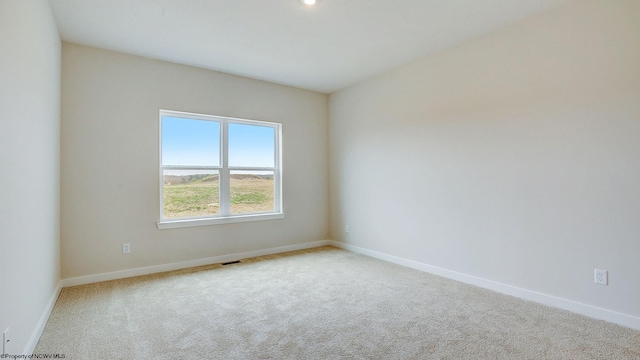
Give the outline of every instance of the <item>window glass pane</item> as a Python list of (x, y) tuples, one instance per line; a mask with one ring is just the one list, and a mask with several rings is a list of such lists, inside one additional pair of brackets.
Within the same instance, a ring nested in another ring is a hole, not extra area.
[(163, 170), (163, 184), (164, 218), (179, 218), (201, 216), (210, 216), (219, 214), (220, 210), (219, 205), (219, 172), (215, 170)]
[(230, 206), (232, 214), (237, 214), (263, 212), (270, 212), (275, 210), (274, 203), (274, 173), (271, 171), (231, 171), (230, 188), (231, 202)]
[(229, 123), (228, 132), (228, 136), (229, 166), (262, 167), (275, 167), (275, 129), (272, 127), (264, 126)]
[(215, 121), (196, 120), (166, 116), (162, 116), (162, 165), (201, 166), (220, 166), (220, 123)]

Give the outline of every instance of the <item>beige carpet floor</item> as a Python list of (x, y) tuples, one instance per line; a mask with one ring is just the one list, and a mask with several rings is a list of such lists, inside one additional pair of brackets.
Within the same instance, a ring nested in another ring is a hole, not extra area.
[(640, 332), (424, 273), (331, 247), (249, 259), (240, 264), (223, 267), (216, 265), (74, 287), (63, 289), (34, 353), (65, 353), (65, 359), (398, 359), (640, 359)]

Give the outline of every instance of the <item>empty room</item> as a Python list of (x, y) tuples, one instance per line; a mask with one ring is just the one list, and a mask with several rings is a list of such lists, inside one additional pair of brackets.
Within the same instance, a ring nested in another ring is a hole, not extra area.
[(640, 359), (640, 0), (617, 0), (0, 0), (0, 325), (3, 358), (126, 359)]

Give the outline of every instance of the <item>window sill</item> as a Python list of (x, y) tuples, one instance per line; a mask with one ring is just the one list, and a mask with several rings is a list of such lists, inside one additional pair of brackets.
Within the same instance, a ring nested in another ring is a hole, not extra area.
[(157, 222), (157, 226), (159, 230), (168, 229), (189, 227), (202, 226), (226, 224), (243, 222), (260, 221), (280, 219), (286, 218), (284, 213), (270, 213), (268, 214), (262, 214), (240, 215), (226, 217), (222, 217), (198, 219), (170, 220), (166, 220)]

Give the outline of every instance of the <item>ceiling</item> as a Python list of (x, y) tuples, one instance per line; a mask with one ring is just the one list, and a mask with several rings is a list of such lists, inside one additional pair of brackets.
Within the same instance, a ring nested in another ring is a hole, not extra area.
[(310, 7), (294, 0), (50, 0), (61, 36), (64, 41), (224, 72), (326, 93), (335, 91), (443, 49), (451, 47), (527, 17), (574, 0), (320, 0), (316, 6)]

